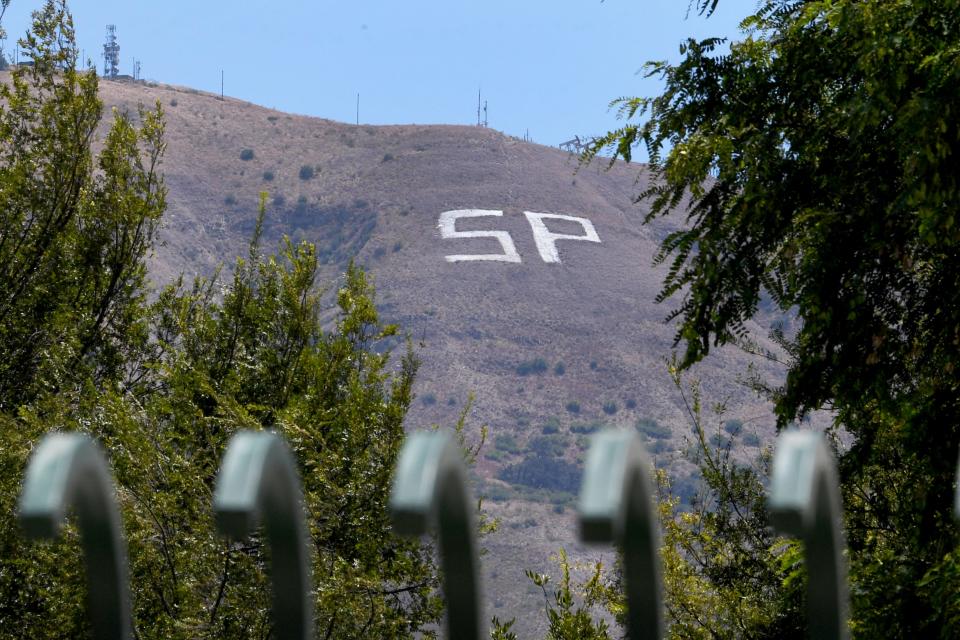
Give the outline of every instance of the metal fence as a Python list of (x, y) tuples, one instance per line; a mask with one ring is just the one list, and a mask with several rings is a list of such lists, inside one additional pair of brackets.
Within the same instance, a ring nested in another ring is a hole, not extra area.
[[(69, 508), (75, 512), (87, 569), (89, 614), (95, 639), (130, 639), (132, 631), (126, 550), (112, 481), (105, 458), (93, 441), (84, 434), (48, 434), (30, 458), (19, 503), (18, 517), (29, 538), (55, 538)], [(272, 551), (272, 612), (277, 637), (283, 640), (312, 638), (312, 606), (305, 517), (296, 465), (284, 440), (275, 433), (244, 431), (231, 438), (217, 477), (213, 501), (218, 531), (235, 539), (244, 538), (262, 523)], [(472, 500), (459, 447), (449, 433), (416, 432), (406, 441), (398, 460), (389, 504), (394, 528), (401, 535), (418, 536), (436, 528), (447, 609), (447, 637), (456, 640), (478, 640), (486, 637)], [(623, 551), (623, 575), (628, 605), (627, 634), (631, 639), (663, 637), (664, 630), (662, 590), (659, 562), (659, 530), (650, 475), (651, 465), (637, 434), (612, 429), (592, 436), (579, 498), (578, 517), (582, 541), (615, 544)], [(777, 531), (803, 540), (808, 577), (807, 602), (810, 637), (818, 639), (847, 638), (848, 597), (841, 525), (841, 503), (835, 462), (821, 435), (812, 432), (786, 431), (777, 440), (769, 491), (770, 520)]]

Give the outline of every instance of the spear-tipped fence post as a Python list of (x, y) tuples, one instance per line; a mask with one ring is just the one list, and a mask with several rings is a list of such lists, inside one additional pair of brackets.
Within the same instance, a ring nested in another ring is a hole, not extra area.
[(241, 431), (231, 438), (217, 477), (214, 498), (214, 507), (218, 531), (235, 539), (245, 538), (263, 521), (271, 547), (273, 616), (277, 638), (281, 640), (305, 640), (312, 637), (313, 620), (312, 593), (305, 521), (301, 487), (294, 460), (286, 443), (280, 436), (270, 432)]
[(481, 617), (483, 611), (479, 581), (479, 569), (472, 512), (475, 507), (468, 490), (461, 451), (450, 435), (440, 432), (418, 432), (409, 437), (401, 450), (394, 478), (389, 505), (394, 529), (401, 535), (418, 536), (425, 534), (433, 526), (437, 527), (445, 598), (447, 602), (447, 637), (451, 640), (479, 640), (487, 635)]
[(28, 465), (18, 507), (18, 518), (28, 538), (54, 538), (58, 536), (68, 510), (75, 512), (86, 565), (88, 609), (94, 638), (98, 640), (130, 640), (132, 631), (126, 550), (112, 479), (106, 462), (98, 447), (88, 436), (76, 433), (51, 433), (44, 438), (34, 452)]

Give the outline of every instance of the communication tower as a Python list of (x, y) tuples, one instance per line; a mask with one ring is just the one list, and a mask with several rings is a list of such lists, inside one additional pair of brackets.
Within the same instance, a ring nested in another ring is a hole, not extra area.
[(104, 61), (104, 77), (115, 77), (119, 74), (120, 54), (120, 48), (116, 36), (116, 26), (111, 24), (106, 26), (106, 40), (103, 53)]

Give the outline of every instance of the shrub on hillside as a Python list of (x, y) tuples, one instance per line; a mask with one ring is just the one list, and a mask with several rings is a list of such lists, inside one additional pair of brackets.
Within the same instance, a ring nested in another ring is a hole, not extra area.
[(240, 155), (240, 159), (244, 161), (248, 161), (254, 159), (254, 150), (246, 148), (241, 151)]
[(497, 434), (494, 439), (494, 446), (496, 450), (514, 454), (520, 453), (520, 448), (515, 438), (512, 434)]
[(268, 170), (263, 172), (263, 180), (269, 182), (274, 180), (275, 176), (273, 171)]
[(548, 365), (543, 358), (536, 358), (532, 360), (520, 363), (516, 368), (516, 373), (521, 376), (525, 376), (533, 374), (541, 374), (548, 370)]
[(541, 429), (542, 433), (546, 435), (552, 434), (558, 432), (560, 427), (560, 422), (559, 418), (555, 417), (551, 417), (547, 419)]
[(581, 434), (591, 434), (601, 430), (604, 426), (603, 422), (597, 420), (585, 423), (575, 423), (571, 425), (570, 430), (572, 433)]
[(299, 178), (306, 181), (312, 179), (315, 175), (315, 170), (313, 166), (309, 165), (301, 165), (299, 172)]
[(759, 447), (761, 443), (760, 437), (754, 433), (746, 433), (742, 438), (742, 442), (745, 446), (754, 447)]
[(579, 467), (560, 458), (535, 456), (526, 458), (521, 462), (503, 468), (497, 473), (498, 478), (515, 485), (520, 485), (535, 488), (573, 493), (579, 490), (582, 471)]
[(567, 439), (563, 436), (556, 433), (551, 435), (544, 435), (535, 437), (529, 442), (527, 447), (528, 451), (537, 455), (549, 457), (561, 457), (566, 449)]
[(743, 423), (739, 420), (734, 419), (726, 421), (723, 428), (726, 432), (732, 436), (736, 436), (742, 431)]
[(649, 418), (642, 418), (637, 421), (635, 426), (637, 431), (648, 438), (657, 439), (662, 439), (671, 438), (672, 432), (668, 426), (659, 424), (655, 419)]
[(570, 401), (566, 403), (565, 408), (569, 413), (575, 414), (579, 414), (581, 409), (579, 402), (575, 401)]

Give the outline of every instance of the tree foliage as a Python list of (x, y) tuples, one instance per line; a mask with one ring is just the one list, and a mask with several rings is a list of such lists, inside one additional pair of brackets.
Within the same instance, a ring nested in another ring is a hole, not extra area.
[(13, 519), (22, 474), (33, 445), (49, 430), (83, 431), (95, 437), (106, 449), (116, 481), (129, 548), (136, 633), (139, 638), (269, 638), (268, 554), (259, 536), (230, 544), (215, 534), (210, 504), (214, 479), (228, 438), (239, 429), (274, 429), (290, 441), (302, 475), (313, 559), (317, 628), (323, 638), (406, 638), (431, 636), (442, 611), (432, 553), (419, 543), (392, 535), (385, 508), (392, 471), (403, 437), (403, 419), (411, 401), (417, 361), (411, 350), (394, 357), (388, 347), (398, 328), (379, 321), (372, 283), (352, 264), (335, 289), (335, 314), (325, 313), (329, 298), (317, 284), (318, 258), (313, 244), (284, 242), (277, 254), (265, 255), (259, 246), (265, 199), (249, 252), (228, 275), (177, 282), (148, 297), (145, 264), (166, 201), (159, 165), (163, 152), (163, 114), (159, 106), (136, 117), (116, 112), (98, 155), (91, 151), (102, 111), (94, 71), (78, 72), (71, 18), (63, 0), (50, 0), (34, 16), (33, 30), (20, 45), (35, 64), (13, 70), (11, 84), (0, 89), (0, 438), (0, 638), (83, 638), (86, 631), (83, 571), (76, 530), (68, 526), (61, 542), (35, 544), (26, 542)]
[[(526, 577), (543, 592), (544, 600), (544, 612), (547, 618), (548, 628), (545, 640), (610, 640), (609, 625), (605, 620), (596, 616), (595, 611), (609, 602), (611, 593), (604, 583), (603, 565), (599, 562), (593, 564), (588, 579), (576, 584), (571, 577), (571, 570), (578, 568), (569, 559), (565, 550), (561, 549), (554, 559), (560, 570), (560, 577), (555, 590), (548, 590), (552, 578), (547, 574), (540, 574), (527, 570)], [(500, 631), (495, 627), (493, 638)]]
[(944, 595), (960, 591), (955, 564), (956, 531), (950, 514), (960, 429), (960, 239), (957, 162), (960, 4), (954, 0), (767, 0), (743, 23), (744, 39), (729, 44), (717, 39), (685, 42), (680, 63), (650, 62), (647, 73), (664, 80), (664, 93), (654, 98), (626, 98), (617, 102), (628, 123), (597, 141), (586, 158), (606, 148), (628, 161), (636, 144), (647, 148), (653, 185), (638, 197), (650, 203), (649, 221), (688, 203), (686, 227), (666, 237), (657, 259), (670, 267), (659, 299), (679, 296), (677, 341), (685, 344), (684, 366), (693, 364), (718, 345), (742, 340), (763, 296), (800, 320), (796, 334), (788, 337), (789, 366), (785, 385), (772, 391), (781, 426), (813, 409), (832, 409), (837, 429), (849, 433), (853, 442), (840, 459), (854, 592), (852, 629), (860, 636), (956, 636), (956, 604)]

